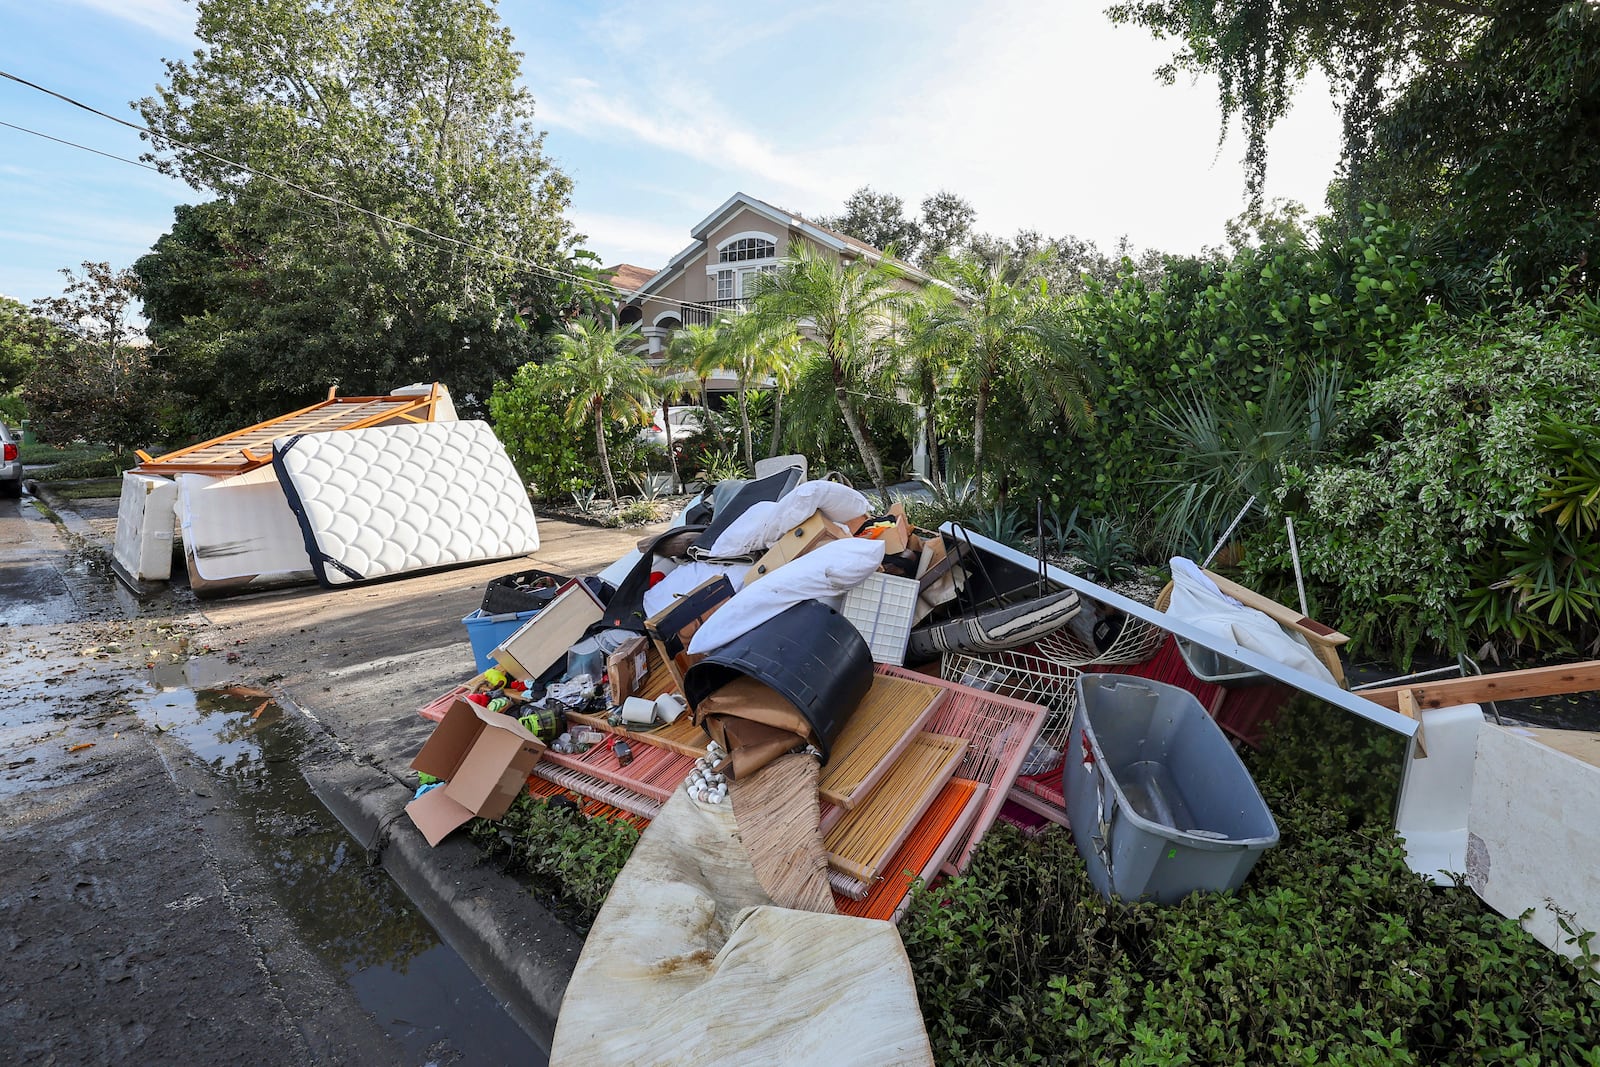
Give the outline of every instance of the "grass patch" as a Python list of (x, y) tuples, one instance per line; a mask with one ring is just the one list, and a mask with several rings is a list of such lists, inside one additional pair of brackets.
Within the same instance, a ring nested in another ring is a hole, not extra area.
[(112, 477), (78, 481), (63, 482), (52, 484), (50, 491), (53, 496), (66, 500), (119, 498), (121, 490), (121, 477)]
[(41, 464), (74, 463), (101, 459), (112, 454), (112, 450), (103, 445), (82, 443), (60, 446), (38, 442), (20, 445), (20, 454), (24, 463), (30, 465)]

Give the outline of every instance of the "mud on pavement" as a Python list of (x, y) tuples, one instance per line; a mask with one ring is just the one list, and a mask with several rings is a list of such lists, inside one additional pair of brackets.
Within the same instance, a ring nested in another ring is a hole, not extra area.
[(28, 502), (0, 502), (0, 878), (0, 941), (8, 962), (0, 1000), (6, 1059), (22, 1062), (422, 1063), (540, 1061), (542, 1055), (400, 892), (310, 794), (298, 766), (331, 742), (263, 689), (234, 683), (240, 653), (217, 640), (181, 593), (140, 605), (112, 583), (102, 550), (61, 530)]

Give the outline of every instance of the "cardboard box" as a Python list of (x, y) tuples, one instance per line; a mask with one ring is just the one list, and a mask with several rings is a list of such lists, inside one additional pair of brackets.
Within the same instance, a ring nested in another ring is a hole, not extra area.
[(411, 764), (413, 769), (441, 778), (446, 784), (407, 804), (405, 811), (432, 846), (473, 817), (499, 819), (523, 789), (545, 746), (514, 718), (456, 698)]
[(856, 536), (866, 537), (883, 541), (887, 555), (895, 555), (906, 551), (910, 544), (912, 531), (902, 504), (895, 502), (884, 516), (878, 516), (868, 520), (868, 525), (857, 530)]
[(745, 575), (744, 585), (748, 585), (786, 563), (824, 544), (849, 537), (847, 528), (826, 519), (820, 511), (814, 513), (798, 526), (790, 530), (770, 547)]
[(629, 696), (634, 694), (647, 675), (649, 643), (645, 637), (639, 636), (628, 639), (607, 657), (606, 664), (609, 700), (612, 705), (620, 705)]
[(646, 622), (646, 630), (660, 653), (679, 693), (684, 692), (683, 675), (700, 657), (690, 655), (686, 648), (701, 624), (735, 594), (731, 583), (724, 575), (718, 575), (693, 589)]
[(583, 637), (588, 628), (603, 618), (603, 608), (583, 582), (573, 580), (566, 583), (548, 605), (489, 653), (495, 662), (512, 677), (532, 681), (538, 679), (559, 661), (564, 663), (568, 649)]

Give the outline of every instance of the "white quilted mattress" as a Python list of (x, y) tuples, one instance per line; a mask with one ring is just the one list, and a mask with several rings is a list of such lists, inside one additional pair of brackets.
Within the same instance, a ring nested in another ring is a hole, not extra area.
[(316, 576), (325, 587), (427, 569), (525, 555), (539, 549), (535, 518), (523, 485), (498, 439), (484, 421), (462, 421), (405, 425), (285, 437), (275, 441), (273, 465), (299, 523)]

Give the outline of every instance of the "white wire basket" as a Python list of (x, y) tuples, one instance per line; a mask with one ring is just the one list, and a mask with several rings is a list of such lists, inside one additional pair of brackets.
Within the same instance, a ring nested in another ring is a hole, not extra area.
[(1163, 628), (1130, 615), (1124, 615), (1121, 630), (1108, 648), (1103, 651), (1085, 643), (1070, 626), (1063, 626), (1037, 639), (1035, 645), (1041, 657), (1053, 663), (1069, 667), (1084, 667), (1093, 664), (1114, 665), (1129, 665), (1146, 662), (1159, 650), (1168, 632)]
[(1039, 736), (1039, 741), (1060, 749), (1069, 735), (1076, 694), (1075, 680), (1083, 671), (1074, 666), (1062, 664), (1039, 656), (1008, 650), (979, 655), (960, 652), (948, 652), (941, 659), (941, 678), (977, 689), (1038, 704), (1047, 708), (1048, 714)]

